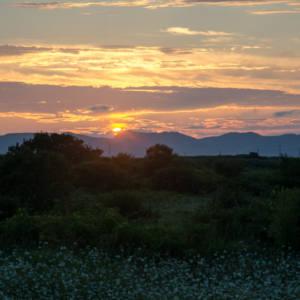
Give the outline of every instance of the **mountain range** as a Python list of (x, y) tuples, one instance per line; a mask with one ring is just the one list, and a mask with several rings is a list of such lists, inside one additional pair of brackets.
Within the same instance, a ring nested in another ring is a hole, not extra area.
[[(87, 144), (91, 145), (93, 148), (97, 147), (104, 150), (104, 156), (114, 156), (121, 152), (125, 152), (133, 154), (137, 157), (141, 157), (145, 156), (147, 148), (157, 143), (162, 143), (167, 145), (180, 155), (194, 156), (201, 155), (227, 155), (248, 154), (251, 152), (259, 152), (259, 156), (279, 156), (280, 153), (296, 157), (300, 156), (300, 135), (292, 134), (286, 134), (278, 136), (263, 136), (253, 132), (243, 133), (238, 133), (234, 132), (215, 137), (209, 137), (198, 139), (176, 132), (148, 133), (137, 132), (128, 130), (120, 132), (112, 138), (99, 138), (65, 132), (81, 139)], [(13, 133), (0, 136), (0, 154), (5, 154), (10, 146), (18, 143), (22, 143), (24, 139), (29, 139), (33, 137), (33, 133)]]

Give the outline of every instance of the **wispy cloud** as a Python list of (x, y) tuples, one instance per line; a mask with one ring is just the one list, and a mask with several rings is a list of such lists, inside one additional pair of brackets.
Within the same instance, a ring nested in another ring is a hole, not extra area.
[(48, 47), (32, 46), (26, 46), (6, 45), (0, 45), (0, 56), (16, 56), (31, 53), (53, 52), (58, 53), (56, 52), (66, 53), (77, 54), (81, 51), (85, 51), (85, 49), (71, 48)]
[(166, 30), (160, 30), (163, 32), (167, 32), (174, 35), (195, 35), (214, 36), (226, 36), (239, 35), (241, 34), (233, 33), (220, 32), (212, 31), (195, 31), (188, 29), (190, 28), (175, 27), (171, 27)]
[(59, 8), (65, 9), (69, 9), (73, 7), (83, 8), (86, 7), (93, 5), (100, 5), (100, 3), (74, 3), (68, 2), (70, 3), (52, 2), (46, 2), (42, 3), (32, 2), (18, 2), (20, 3), (5, 4), (8, 6), (19, 8), (27, 8), (34, 9), (47, 10), (51, 10)]
[(8, 6), (19, 8), (37, 9), (42, 10), (64, 9), (77, 8), (83, 8), (91, 6), (144, 6), (148, 5), (148, 4), (153, 2), (153, 0), (141, 0), (137, 1), (118, 1), (104, 2), (106, 1), (100, 2), (78, 2), (80, 3), (72, 2), (46, 2), (42, 3), (38, 2), (21, 2), (9, 4), (5, 5)]
[(284, 10), (267, 10), (263, 11), (250, 12), (250, 14), (257, 15), (276, 14), (283, 14), (296, 13), (300, 13), (300, 11), (296, 11)]
[(273, 115), (273, 116), (278, 117), (283, 117), (291, 115), (297, 112), (299, 112), (299, 110), (295, 109), (293, 110), (285, 111), (275, 112)]
[(28, 8), (42, 10), (65, 9), (76, 8), (83, 8), (91, 6), (117, 6), (124, 7), (137, 6), (141, 6), (147, 9), (154, 9), (166, 7), (185, 7), (199, 5), (210, 5), (233, 6), (245, 6), (260, 5), (274, 3), (286, 3), (290, 0), (227, 0), (147, 0), (125, 1), (113, 1), (91, 2), (43, 2), (45, 3), (37, 2), (22, 2), (7, 4), (3, 5), (19, 8)]
[(88, 109), (88, 110), (95, 111), (110, 111), (114, 110), (114, 108), (110, 106), (106, 105), (95, 105), (89, 108)]

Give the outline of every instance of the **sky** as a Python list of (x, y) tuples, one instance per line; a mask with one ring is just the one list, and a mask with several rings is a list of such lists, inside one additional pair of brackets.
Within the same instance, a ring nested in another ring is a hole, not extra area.
[(254, 132), (264, 135), (277, 135), (289, 133), (300, 134), (300, 1), (270, 0), (121, 0), (87, 1), (37, 0), (33, 2), (17, 0), (0, 0), (0, 134), (43, 131), (54, 132), (71, 132), (99, 137), (113, 137), (114, 129), (133, 130), (148, 132), (177, 131), (196, 138), (221, 135), (230, 132)]

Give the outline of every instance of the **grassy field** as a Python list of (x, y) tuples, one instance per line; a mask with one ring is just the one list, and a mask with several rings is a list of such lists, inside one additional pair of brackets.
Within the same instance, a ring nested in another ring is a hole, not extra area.
[(1, 299), (95, 299), (108, 300), (112, 299), (125, 300), (152, 300), (237, 299), (300, 299), (300, 293), (299, 279), (300, 273), (300, 258), (299, 254), (279, 250), (271, 253), (264, 249), (259, 253), (252, 253), (241, 245), (241, 251), (229, 253), (225, 251), (221, 253), (216, 253), (211, 257), (192, 256), (187, 260), (182, 261), (175, 258), (166, 258), (162, 259), (158, 256), (151, 258), (144, 258), (138, 253), (143, 250), (139, 248), (135, 254), (126, 258), (122, 255), (110, 256), (96, 248), (77, 249), (75, 245), (71, 248), (62, 247), (56, 250), (51, 249), (46, 243), (41, 243), (37, 248), (24, 250), (15, 246), (0, 252), (0, 293)]

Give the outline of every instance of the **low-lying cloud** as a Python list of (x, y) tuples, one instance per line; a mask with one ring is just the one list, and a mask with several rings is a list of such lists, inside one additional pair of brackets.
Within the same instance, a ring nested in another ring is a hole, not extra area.
[(300, 13), (300, 11), (282, 10), (266, 10), (264, 11), (249, 12), (251, 13), (249, 14), (258, 15), (275, 14), (283, 14), (296, 13)]
[(88, 110), (95, 111), (110, 111), (114, 110), (114, 108), (110, 106), (106, 105), (95, 105), (89, 108), (88, 109)]
[(273, 115), (273, 116), (278, 117), (282, 117), (289, 116), (297, 112), (299, 112), (299, 110), (295, 110), (297, 109), (288, 111), (283, 111), (275, 112)]
[(162, 30), (160, 31), (171, 33), (169, 34), (178, 35), (195, 35), (214, 36), (229, 36), (238, 35), (240, 34), (232, 33), (221, 32), (211, 31), (195, 31), (188, 29), (190, 28), (175, 27), (171, 27), (166, 30)]

